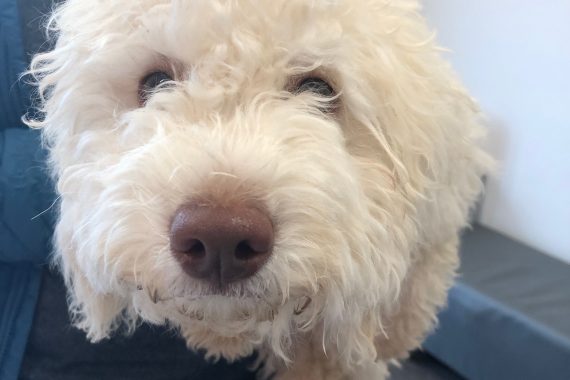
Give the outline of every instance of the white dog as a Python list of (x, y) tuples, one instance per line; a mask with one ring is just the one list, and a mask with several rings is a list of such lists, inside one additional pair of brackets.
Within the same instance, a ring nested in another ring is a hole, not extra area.
[(28, 123), (43, 130), (60, 198), (55, 258), (66, 279), (73, 321), (93, 342), (108, 337), (117, 327), (131, 331), (142, 321), (177, 327), (192, 349), (204, 349), (209, 358), (237, 359), (258, 351), (264, 363), (259, 377), (274, 375), (276, 379), (381, 379), (387, 376), (387, 362), (405, 357), (434, 326), (437, 309), (443, 305), (457, 266), (458, 232), (466, 225), (468, 210), (482, 189), (480, 178), (491, 162), (475, 143), (482, 134), (476, 107), (441, 56), (414, 0), (69, 0), (55, 10), (49, 27), (58, 35), (55, 48), (34, 58), (31, 72), (37, 79), (45, 118)]

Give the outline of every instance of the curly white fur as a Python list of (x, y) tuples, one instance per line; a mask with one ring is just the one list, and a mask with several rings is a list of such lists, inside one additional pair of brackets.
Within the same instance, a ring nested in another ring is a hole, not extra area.
[[(177, 326), (190, 347), (205, 349), (209, 357), (235, 359), (258, 350), (266, 363), (260, 377), (277, 370), (278, 379), (351, 379), (384, 378), (387, 360), (405, 357), (434, 325), (436, 312), (443, 305), (456, 268), (458, 231), (466, 225), (468, 211), (481, 189), (480, 178), (491, 162), (475, 143), (482, 134), (476, 107), (441, 56), (419, 12), (417, 1), (399, 0), (98, 0), (69, 0), (55, 10), (49, 26), (58, 38), (54, 50), (35, 56), (30, 72), (37, 78), (45, 118), (28, 123), (43, 130), (61, 200), (55, 258), (65, 276), (73, 320), (93, 342), (107, 337), (121, 325), (132, 331), (140, 321)], [(271, 260), (252, 278), (235, 285), (229, 294), (216, 295), (184, 273), (170, 252), (168, 233), (173, 213), (181, 204), (199, 195), (220, 203), (249, 198), (264, 203), (275, 224), (276, 240)], [(315, 72), (329, 80), (339, 93), (334, 113), (319, 111), (322, 100), (311, 94), (293, 95), (287, 91), (292, 79)], [(176, 73), (176, 87), (155, 93), (144, 107), (137, 102), (139, 79), (152, 70), (166, 67)]]

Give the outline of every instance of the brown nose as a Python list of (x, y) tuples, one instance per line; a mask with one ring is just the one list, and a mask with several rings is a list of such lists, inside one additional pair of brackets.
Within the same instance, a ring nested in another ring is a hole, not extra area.
[(262, 267), (271, 255), (274, 233), (272, 223), (267, 214), (258, 208), (244, 204), (222, 207), (194, 203), (190, 203), (179, 208), (176, 212), (170, 228), (170, 241), (172, 251), (181, 264), (186, 273), (195, 278), (207, 280), (218, 286), (224, 286), (231, 282), (250, 277)]

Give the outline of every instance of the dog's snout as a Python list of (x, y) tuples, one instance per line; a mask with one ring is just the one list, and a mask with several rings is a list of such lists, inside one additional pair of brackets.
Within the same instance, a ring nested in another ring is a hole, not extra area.
[(273, 248), (274, 231), (272, 222), (267, 213), (260, 208), (245, 204), (232, 205), (223, 207), (209, 204), (190, 203), (182, 206), (175, 213), (170, 230), (170, 241), (172, 252), (181, 264), (185, 272), (195, 278), (207, 280), (219, 286), (223, 286), (231, 282), (250, 277), (258, 271), (266, 262), (270, 256)]

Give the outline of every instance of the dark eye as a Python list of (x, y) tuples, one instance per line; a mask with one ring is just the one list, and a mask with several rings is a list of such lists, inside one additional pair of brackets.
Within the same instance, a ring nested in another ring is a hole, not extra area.
[(155, 71), (145, 76), (141, 81), (139, 87), (139, 100), (141, 104), (144, 104), (148, 99), (151, 93), (157, 89), (160, 85), (166, 82), (174, 80), (173, 79), (170, 74), (162, 71)]
[(335, 92), (332, 86), (326, 81), (320, 78), (316, 77), (309, 77), (304, 79), (298, 83), (292, 93), (298, 94), (309, 91), (321, 96), (326, 97), (335, 97)]

